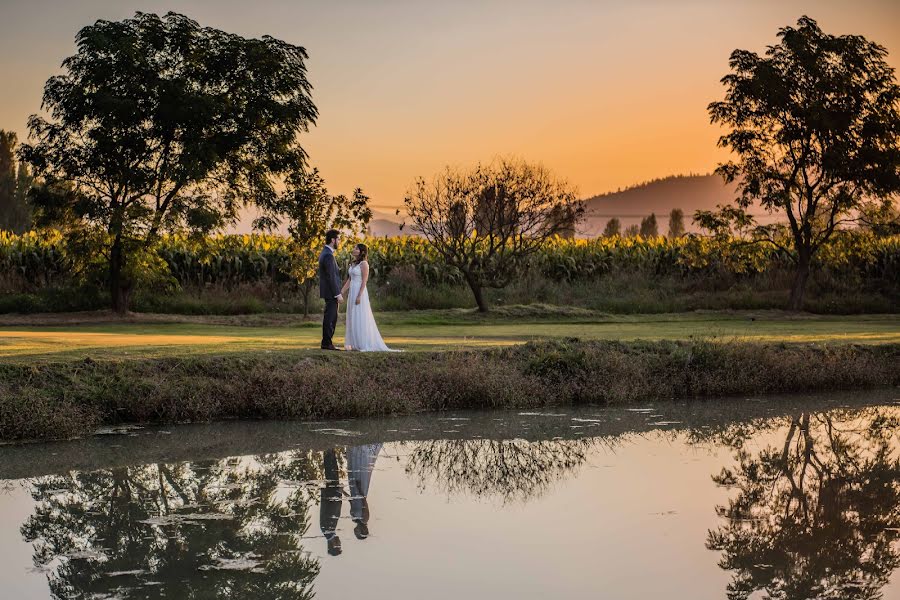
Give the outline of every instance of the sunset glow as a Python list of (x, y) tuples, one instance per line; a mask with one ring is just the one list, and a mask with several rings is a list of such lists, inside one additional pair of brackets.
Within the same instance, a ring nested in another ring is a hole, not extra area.
[(163, 13), (174, 9), (202, 23), (246, 36), (270, 35), (307, 47), (313, 95), (321, 117), (303, 145), (334, 191), (345, 193), (360, 185), (370, 196), (376, 210), (400, 205), (405, 189), (417, 175), (429, 175), (447, 164), (468, 164), (504, 153), (540, 161), (577, 186), (583, 197), (671, 174), (710, 172), (724, 155), (715, 145), (719, 131), (710, 125), (705, 106), (723, 94), (719, 79), (726, 73), (729, 53), (737, 47), (760, 51), (776, 40), (776, 30), (809, 13), (827, 33), (860, 34), (887, 47), (891, 65), (900, 66), (900, 3), (874, 0), (853, 3), (829, 1), (691, 2), (460, 2), (255, 2), (251, 11), (246, 3), (227, 1), (114, 2), (107, 0), (74, 3), (3, 0), (0, 31), (0, 129), (14, 130), (25, 140), (27, 115), (38, 111), (44, 82), (74, 50), (75, 32), (97, 19), (123, 19), (138, 11)]

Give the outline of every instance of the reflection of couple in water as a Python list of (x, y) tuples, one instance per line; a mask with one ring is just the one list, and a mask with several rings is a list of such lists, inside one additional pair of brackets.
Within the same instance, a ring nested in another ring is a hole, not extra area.
[[(347, 465), (349, 488), (350, 515), (354, 523), (354, 534), (361, 541), (369, 536), (368, 524), (369, 520), (369, 510), (367, 498), (370, 483), (375, 463), (383, 444), (378, 443), (349, 447), (347, 451)], [(336, 532), (342, 509), (344, 491), (340, 481), (337, 457), (334, 448), (324, 452), (325, 487), (321, 490), (320, 513), (320, 528), (327, 541), (328, 553), (334, 556), (341, 554), (341, 541)]]

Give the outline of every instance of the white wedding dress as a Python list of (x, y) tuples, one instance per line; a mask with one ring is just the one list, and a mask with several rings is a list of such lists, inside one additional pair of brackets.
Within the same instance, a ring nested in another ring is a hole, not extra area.
[(362, 284), (362, 277), (361, 266), (357, 264), (349, 267), (350, 283), (349, 293), (346, 299), (347, 304), (346, 321), (345, 350), (393, 352), (384, 342), (377, 327), (371, 308), (367, 289), (363, 289), (360, 303), (356, 305), (356, 299), (359, 295)]

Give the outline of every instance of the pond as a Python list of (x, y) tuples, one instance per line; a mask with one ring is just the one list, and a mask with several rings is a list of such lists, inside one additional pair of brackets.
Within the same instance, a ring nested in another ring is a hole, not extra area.
[(738, 399), (601, 408), (438, 414), (401, 418), (332, 422), (234, 422), (161, 428), (117, 428), (73, 442), (0, 446), (0, 578), (4, 598), (393, 598), (842, 598), (900, 598), (900, 405), (896, 389), (864, 393)]

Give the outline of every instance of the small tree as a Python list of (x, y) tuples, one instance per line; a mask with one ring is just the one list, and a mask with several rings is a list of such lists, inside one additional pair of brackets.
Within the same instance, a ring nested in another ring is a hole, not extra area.
[(369, 198), (357, 187), (351, 198), (341, 195), (333, 196), (328, 193), (325, 183), (317, 169), (311, 173), (297, 172), (288, 177), (285, 190), (272, 202), (264, 207), (268, 212), (254, 222), (256, 228), (271, 229), (285, 222), (291, 239), (292, 263), (292, 274), (301, 286), (304, 302), (304, 316), (308, 315), (311, 294), (317, 282), (317, 259), (324, 243), (325, 233), (330, 229), (335, 228), (353, 235), (359, 235), (365, 232), (373, 213), (368, 205)]
[(34, 145), (24, 145), (20, 153), (48, 183), (72, 183), (78, 193), (68, 195), (74, 201), (65, 207), (65, 199), (44, 193), (35, 198), (35, 207), (49, 214), (68, 215), (70, 230), (89, 230), (101, 245), (95, 252), (106, 260), (112, 308), (125, 312), (134, 283), (128, 267), (129, 257), (145, 255), (162, 231), (182, 228), (212, 230), (234, 220), (241, 203), (274, 201), (276, 180), (305, 164), (306, 154), (296, 139), (317, 117), (306, 76), (305, 49), (268, 37), (248, 39), (204, 26), (173, 12), (163, 17), (138, 12), (135, 17), (118, 22), (100, 21), (81, 30), (76, 37), (78, 52), (63, 62), (64, 74), (47, 80), (42, 103), (51, 115), (49, 120), (35, 114), (28, 122)]
[(683, 236), (685, 232), (684, 219), (684, 214), (681, 208), (673, 208), (669, 215), (668, 234), (668, 238), (673, 239), (678, 238)]
[[(889, 198), (900, 192), (900, 90), (891, 67), (886, 62), (887, 49), (860, 36), (835, 36), (823, 33), (814, 20), (803, 16), (795, 27), (783, 27), (778, 34), (780, 42), (768, 48), (764, 57), (749, 51), (735, 50), (729, 59), (732, 72), (721, 79), (726, 88), (725, 100), (708, 105), (712, 122), (731, 128), (718, 142), (737, 155), (737, 160), (720, 165), (716, 171), (728, 182), (737, 182), (740, 195), (732, 212), (747, 223), (746, 209), (757, 202), (769, 212), (785, 216), (788, 224), (753, 227), (753, 238), (782, 248), (797, 265), (789, 303), (791, 310), (800, 310), (814, 256), (840, 225), (850, 220), (867, 197)], [(698, 211), (696, 221), (702, 225), (727, 224), (731, 216)]]
[[(511, 159), (500, 159), (489, 165), (480, 165), (469, 171), (459, 171), (448, 168), (430, 181), (420, 178), (414, 184), (405, 199), (406, 210), (413, 227), (427, 238), (448, 265), (459, 269), (471, 289), (480, 312), (488, 312), (488, 307), (483, 292), (485, 287), (503, 288), (517, 274), (523, 261), (539, 250), (547, 240), (565, 231), (583, 217), (583, 207), (567, 184), (555, 178), (542, 166)], [(559, 219), (560, 214), (570, 215), (569, 219)]]
[(607, 223), (604, 229), (603, 233), (603, 237), (610, 237), (619, 236), (621, 233), (621, 221), (617, 218), (611, 218)]
[(654, 237), (658, 236), (658, 225), (656, 217), (654, 213), (650, 213), (652, 214), (642, 219), (639, 232), (642, 237)]
[(640, 233), (640, 227), (636, 224), (632, 224), (627, 227), (624, 232), (624, 237), (629, 238), (637, 237)]

